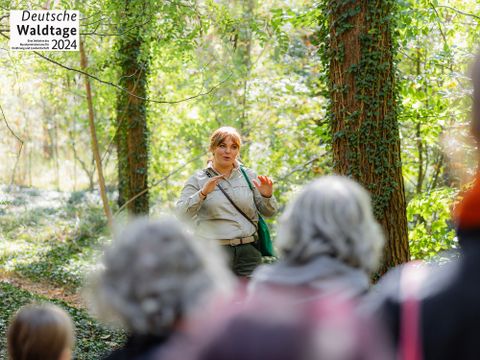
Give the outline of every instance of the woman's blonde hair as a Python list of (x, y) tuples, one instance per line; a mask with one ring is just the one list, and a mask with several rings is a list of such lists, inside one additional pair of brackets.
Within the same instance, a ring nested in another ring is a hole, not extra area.
[(31, 360), (36, 359), (55, 360), (59, 359), (63, 351), (67, 349), (72, 349), (74, 344), (74, 326), (68, 314), (62, 309), (57, 306), (50, 304), (30, 304), (19, 309), (13, 318), (7, 332), (7, 338), (9, 359), (14, 360)]
[(210, 138), (210, 144), (209, 151), (213, 152), (218, 146), (228, 138), (230, 138), (240, 149), (241, 145), (241, 137), (239, 133), (235, 128), (226, 126), (218, 129), (213, 132)]

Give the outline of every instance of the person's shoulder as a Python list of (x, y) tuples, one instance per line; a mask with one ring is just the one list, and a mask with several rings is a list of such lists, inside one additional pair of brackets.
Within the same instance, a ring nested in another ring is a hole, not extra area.
[(381, 308), (386, 304), (393, 306), (399, 306), (403, 300), (402, 279), (406, 275), (407, 271), (414, 272), (414, 278), (423, 278), (417, 291), (416, 296), (422, 301), (434, 295), (440, 291), (451, 282), (452, 277), (456, 274), (456, 263), (440, 265), (434, 263), (418, 262), (410, 262), (408, 263), (399, 265), (391, 269), (379, 279), (377, 283), (363, 299), (363, 304), (366, 308), (375, 309)]

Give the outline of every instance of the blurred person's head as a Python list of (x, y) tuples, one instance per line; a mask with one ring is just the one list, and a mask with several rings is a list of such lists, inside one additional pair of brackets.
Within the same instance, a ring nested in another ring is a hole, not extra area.
[[(387, 346), (374, 323), (369, 321), (365, 318), (360, 319), (353, 310), (352, 304), (335, 299), (325, 299), (321, 302), (311, 303), (304, 307), (292, 307), (287, 309), (272, 298), (260, 305), (251, 304), (245, 308), (228, 313), (220, 316), (221, 320), (212, 326), (210, 321), (203, 331), (204, 339), (200, 341), (198, 356), (189, 357), (198, 360), (250, 360), (254, 359), (271, 360), (314, 360), (318, 359), (327, 360), (387, 360), (392, 358)], [(208, 328), (213, 326), (213, 332)]]
[(7, 332), (7, 338), (9, 359), (14, 360), (67, 360), (71, 359), (71, 353), (74, 343), (74, 326), (68, 314), (60, 308), (51, 304), (32, 304), (20, 308), (13, 318)]
[(93, 277), (93, 285), (90, 289), (93, 300), (93, 310), (106, 320), (117, 320), (133, 334), (156, 335), (162, 336), (170, 333), (188, 317), (196, 307), (208, 301), (214, 290), (227, 289), (230, 284), (230, 278), (217, 249), (197, 241), (185, 230), (185, 226), (172, 218), (157, 221), (138, 219), (129, 224), (105, 251), (103, 259), (103, 268)]
[(345, 177), (337, 176), (326, 176), (309, 183), (288, 206), (280, 220), (278, 246), (286, 262), (294, 264), (304, 264), (323, 256), (334, 258), (352, 267), (359, 268), (369, 272), (375, 269), (378, 264), (384, 240), (382, 229), (373, 216), (369, 193), (356, 182)]

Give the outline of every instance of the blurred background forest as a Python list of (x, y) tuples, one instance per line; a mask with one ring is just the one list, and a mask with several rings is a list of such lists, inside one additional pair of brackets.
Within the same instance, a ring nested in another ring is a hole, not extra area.
[[(79, 286), (85, 269), (97, 252), (96, 247), (108, 236), (98, 190), (98, 180), (91, 144), (88, 104), (83, 73), (71, 69), (82, 69), (79, 52), (40, 53), (50, 60), (33, 53), (8, 51), (8, 11), (12, 9), (78, 9), (81, 14), (81, 35), (88, 64), (83, 70), (90, 75), (95, 124), (110, 205), (116, 217), (123, 212), (118, 206), (121, 154), (118, 149), (118, 138), (122, 136), (122, 118), (129, 115), (121, 108), (130, 101), (119, 87), (133, 89), (143, 101), (133, 116), (145, 116), (147, 132), (139, 139), (146, 149), (149, 166), (132, 170), (147, 179), (149, 211), (154, 215), (171, 210), (186, 179), (206, 162), (209, 134), (219, 126), (230, 125), (238, 129), (246, 141), (241, 152), (243, 162), (261, 174), (269, 174), (276, 182), (275, 193), (282, 207), (301, 186), (315, 177), (333, 172), (332, 141), (328, 110), (328, 69), (325, 58), (325, 20), (328, 15), (328, 1), (289, 0), (198, 0), (132, 1), (104, 0), (14, 1), (0, 0), (0, 150), (2, 157), (0, 164), (0, 262), (4, 271), (32, 280), (41, 280), (73, 291)], [(443, 250), (455, 248), (456, 242), (450, 221), (450, 210), (456, 195), (470, 175), (472, 150), (468, 137), (468, 126), (471, 88), (468, 69), (478, 46), (480, 26), (480, 6), (476, 0), (397, 0), (391, 15), (395, 65), (397, 74), (396, 93), (411, 257), (428, 259)], [(131, 59), (141, 76), (129, 78), (128, 66)]]

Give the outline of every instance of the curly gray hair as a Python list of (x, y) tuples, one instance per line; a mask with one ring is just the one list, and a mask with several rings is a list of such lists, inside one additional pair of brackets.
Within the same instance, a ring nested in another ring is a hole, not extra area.
[(103, 259), (104, 269), (96, 273), (93, 278), (93, 283), (90, 289), (93, 302), (94, 311), (106, 319), (116, 318), (133, 333), (159, 335), (170, 332), (178, 321), (190, 315), (191, 311), (216, 290), (228, 290), (231, 283), (231, 279), (217, 249), (212, 246), (196, 241), (183, 229), (186, 227), (171, 217), (160, 221), (153, 221), (146, 219), (138, 219), (129, 224), (126, 228), (105, 252)]
[(312, 259), (321, 256), (328, 256), (336, 258), (351, 266), (370, 271), (374, 270), (378, 264), (384, 240), (381, 228), (374, 218), (369, 195), (365, 189), (356, 182), (345, 177), (332, 175), (320, 178), (307, 185), (287, 208), (280, 220), (278, 246), (286, 261), (299, 264), (308, 262)]

